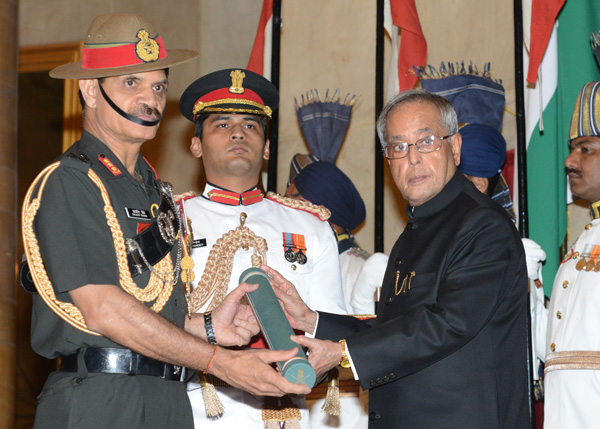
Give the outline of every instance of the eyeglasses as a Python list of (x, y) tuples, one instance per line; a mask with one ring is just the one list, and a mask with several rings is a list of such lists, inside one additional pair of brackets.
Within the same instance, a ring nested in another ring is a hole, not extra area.
[(451, 134), (443, 137), (439, 137), (432, 135), (418, 139), (415, 143), (399, 142), (395, 142), (385, 146), (383, 149), (384, 156), (388, 159), (397, 159), (406, 157), (408, 154), (411, 146), (415, 146), (420, 153), (430, 153), (439, 150), (442, 145), (442, 141), (451, 137), (455, 134)]

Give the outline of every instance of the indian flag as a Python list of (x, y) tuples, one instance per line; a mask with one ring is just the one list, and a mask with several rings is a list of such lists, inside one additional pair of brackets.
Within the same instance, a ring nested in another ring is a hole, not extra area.
[[(531, 0), (527, 6), (524, 2), (524, 17), (531, 16), (531, 44), (528, 43), (526, 30), (524, 57), (525, 73), (530, 81), (525, 90), (526, 131), (527, 139), (527, 173), (529, 228), (530, 238), (539, 243), (546, 252), (547, 258), (543, 270), (545, 294), (550, 297), (553, 282), (560, 260), (559, 252), (567, 231), (567, 183), (564, 167), (564, 161), (568, 155), (568, 131), (577, 93), (586, 82), (600, 79), (600, 70), (597, 65), (590, 44), (590, 33), (600, 29), (600, 2), (592, 0)], [(548, 39), (547, 47), (540, 52), (539, 37)], [(554, 23), (553, 16), (559, 15)], [(531, 59), (532, 67), (528, 67)]]
[(401, 90), (413, 89), (417, 81), (417, 77), (412, 71), (412, 66), (424, 66), (427, 58), (427, 44), (422, 31), (418, 14), (414, 0), (384, 0), (384, 29), (391, 40), (391, 45), (385, 98), (386, 103)]
[(270, 80), (271, 80), (272, 41), (273, 7), (273, 0), (264, 0), (258, 25), (257, 33), (255, 39), (248, 64), (247, 69), (261, 75)]

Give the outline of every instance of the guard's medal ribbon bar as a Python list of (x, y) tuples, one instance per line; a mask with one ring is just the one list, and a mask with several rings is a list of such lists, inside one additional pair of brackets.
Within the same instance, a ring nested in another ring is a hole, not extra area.
[(295, 347), (298, 351), (295, 357), (287, 361), (276, 362), (282, 375), (291, 383), (307, 385), (312, 388), (316, 380), (316, 374), (308, 360), (301, 346), (290, 339), (294, 332), (290, 325), (270, 284), (267, 274), (259, 268), (249, 268), (242, 273), (239, 281), (259, 285), (258, 289), (247, 294), (248, 301), (252, 309), (267, 343), (271, 350), (288, 350)]

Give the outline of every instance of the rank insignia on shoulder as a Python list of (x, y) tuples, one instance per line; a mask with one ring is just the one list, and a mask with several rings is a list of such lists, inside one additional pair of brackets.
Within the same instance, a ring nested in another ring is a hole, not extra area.
[(305, 239), (304, 235), (291, 233), (283, 232), (283, 240), (284, 256), (287, 261), (291, 263), (297, 262), (298, 264), (303, 265), (307, 263), (306, 248)]
[(86, 163), (89, 162), (89, 158), (86, 155), (82, 154), (76, 154), (72, 152), (67, 153), (67, 157), (71, 158), (78, 159), (81, 161)]
[(98, 157), (99, 161), (115, 176), (118, 176), (122, 174), (122, 173), (105, 155), (99, 154)]

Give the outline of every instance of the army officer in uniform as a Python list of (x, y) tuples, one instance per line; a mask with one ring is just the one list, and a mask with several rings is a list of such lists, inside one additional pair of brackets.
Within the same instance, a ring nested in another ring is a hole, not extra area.
[(184, 246), (182, 225), (168, 184), (158, 180), (154, 171), (139, 152), (144, 142), (154, 137), (166, 104), (169, 67), (194, 58), (197, 52), (167, 49), (155, 26), (141, 16), (130, 14), (110, 14), (97, 17), (90, 26), (82, 52), (83, 61), (60, 66), (50, 73), (52, 77), (78, 79), (84, 110), (82, 137), (36, 179), (24, 202), (23, 233), (28, 265), (38, 293), (33, 297), (32, 346), (36, 352), (48, 358), (61, 357), (60, 369), (50, 375), (39, 398), (35, 428), (140, 428), (193, 427), (191, 408), (183, 385), (187, 367), (212, 372), (232, 384), (261, 394), (306, 393), (309, 389), (288, 383), (268, 365), (292, 355), (296, 352), (272, 352), (252, 353), (232, 351), (207, 343), (208, 331), (219, 345), (243, 345), (258, 331), (248, 308), (238, 304), (241, 296), (253, 287), (240, 287), (208, 320), (201, 317), (186, 318), (186, 299), (180, 277)]

